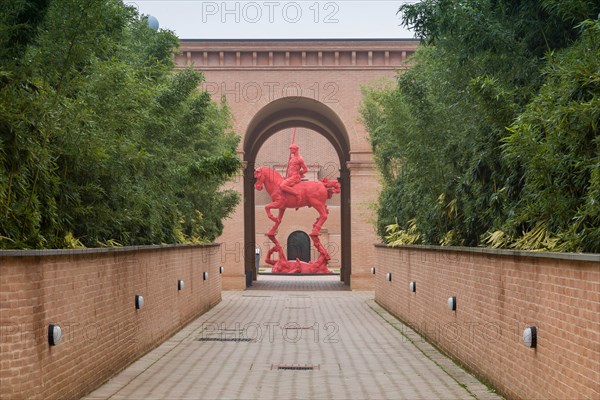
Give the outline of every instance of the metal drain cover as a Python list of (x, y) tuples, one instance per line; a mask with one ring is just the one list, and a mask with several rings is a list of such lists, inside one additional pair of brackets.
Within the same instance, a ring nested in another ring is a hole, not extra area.
[(272, 364), (271, 366), (271, 370), (284, 370), (295, 371), (316, 370), (320, 370), (320, 365), (311, 365), (305, 364), (307, 365), (291, 364)]
[(210, 337), (200, 337), (202, 338), (197, 338), (196, 341), (207, 342), (251, 342), (256, 341), (252, 338), (230, 338)]
[(285, 326), (281, 329), (288, 330), (314, 330), (314, 326)]

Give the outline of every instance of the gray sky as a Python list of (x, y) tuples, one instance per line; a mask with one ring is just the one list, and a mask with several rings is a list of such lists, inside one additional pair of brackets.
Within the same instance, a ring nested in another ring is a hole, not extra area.
[(234, 39), (345, 38), (413, 38), (413, 34), (400, 26), (400, 18), (396, 13), (399, 7), (405, 0), (370, 1), (366, 0), (359, 1), (351, 0), (326, 1), (304, 0), (289, 1), (285, 0), (245, 1), (219, 0), (215, 1), (193, 0), (139, 0), (131, 1), (123, 0), (128, 4), (135, 5), (142, 14), (151, 15), (158, 19), (161, 28), (173, 30), (181, 39)]

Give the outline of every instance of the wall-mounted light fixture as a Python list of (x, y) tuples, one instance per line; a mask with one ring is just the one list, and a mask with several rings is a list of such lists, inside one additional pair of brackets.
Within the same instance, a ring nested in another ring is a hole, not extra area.
[(219, 272), (221, 275), (224, 271), (224, 268), (225, 267), (221, 266), (219, 268)]
[(409, 288), (411, 292), (416, 292), (416, 281), (411, 281), (409, 285)]
[(375, 267), (371, 267), (371, 272), (374, 276), (376, 273), (376, 268)]
[(534, 325), (529, 327), (525, 328), (523, 332), (523, 342), (527, 347), (531, 348), (535, 348), (537, 344), (537, 329)]
[(456, 311), (456, 296), (452, 296), (448, 298), (448, 302), (447, 302), (449, 310), (454, 311)]
[(389, 272), (387, 274), (386, 272), (386, 277), (387, 281), (390, 281), (391, 283), (392, 279), (392, 274), (393, 273)]
[(62, 337), (62, 331), (61, 327), (57, 324), (49, 324), (48, 327), (48, 342), (50, 346), (54, 346), (58, 345), (61, 341)]
[(184, 289), (185, 284), (183, 280), (178, 280), (177, 283), (178, 290), (180, 291)]
[(203, 280), (206, 280), (204, 281), (208, 280), (208, 271), (204, 271), (206, 272), (203, 272)]
[(143, 296), (139, 295), (135, 295), (135, 305), (136, 309), (140, 309), (144, 307), (144, 300)]

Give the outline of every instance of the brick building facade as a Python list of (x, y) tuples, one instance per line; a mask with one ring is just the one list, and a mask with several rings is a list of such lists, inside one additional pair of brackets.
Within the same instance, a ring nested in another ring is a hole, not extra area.
[[(231, 218), (225, 221), (225, 231), (218, 241), (223, 242), (221, 260), (226, 272), (223, 281), (224, 289), (244, 289), (246, 272), (256, 273), (254, 266), (254, 249), (257, 244), (265, 254), (268, 246), (264, 233), (270, 224), (264, 213), (265, 194), (255, 194), (252, 182), (254, 168), (269, 163), (282, 169), (287, 160), (292, 128), (298, 128), (297, 140), (304, 158), (312, 167), (309, 175), (339, 177), (342, 184), (342, 194), (329, 205), (330, 214), (321, 238), (332, 253), (332, 266), (341, 268), (341, 279), (354, 289), (371, 288), (373, 283), (369, 270), (374, 260), (373, 244), (377, 241), (372, 225), (372, 205), (376, 200), (379, 190), (379, 182), (365, 128), (360, 120), (361, 86), (393, 79), (396, 74), (407, 67), (406, 62), (419, 43), (413, 40), (266, 40), (208, 41), (182, 40), (176, 61), (181, 68), (192, 66), (204, 72), (206, 79), (202, 85), (217, 101), (224, 95), (233, 114), (235, 131), (242, 137), (238, 151), (244, 162), (244, 173), (226, 186), (243, 193), (243, 200)], [(277, 236), (283, 245), (291, 231), (309, 231), (316, 216), (313, 209), (287, 213)]]

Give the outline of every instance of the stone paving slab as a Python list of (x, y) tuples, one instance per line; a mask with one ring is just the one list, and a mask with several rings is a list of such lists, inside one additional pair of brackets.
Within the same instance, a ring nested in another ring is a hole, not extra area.
[[(259, 281), (252, 290), (224, 292), (221, 303), (191, 323), (163, 344), (130, 366), (85, 398), (90, 400), (107, 399), (400, 399), (501, 399), (496, 394), (489, 392), (485, 386), (457, 366), (373, 301), (373, 292), (347, 291), (339, 282), (339, 277), (268, 277)], [(312, 290), (324, 286), (329, 290)]]

